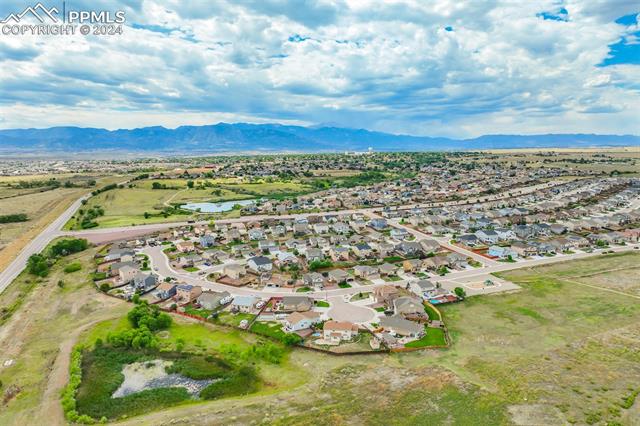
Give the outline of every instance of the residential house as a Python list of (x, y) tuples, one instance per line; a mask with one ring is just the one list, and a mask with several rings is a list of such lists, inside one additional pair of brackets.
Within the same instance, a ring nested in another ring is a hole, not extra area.
[(133, 277), (133, 284), (136, 290), (141, 290), (139, 291), (145, 292), (157, 286), (158, 282), (158, 276), (154, 274), (147, 274), (139, 272)]
[(242, 277), (246, 275), (246, 269), (245, 265), (237, 264), (225, 264), (223, 268), (223, 274), (235, 280), (241, 279)]
[(414, 242), (403, 241), (395, 247), (396, 252), (397, 252), (402, 256), (408, 257), (412, 257), (419, 256), (422, 252), (422, 247), (420, 243), (414, 241)]
[(353, 277), (348, 273), (345, 271), (341, 269), (336, 269), (329, 271), (327, 275), (328, 281), (337, 284), (346, 282), (351, 281), (353, 281)]
[(422, 298), (428, 298), (433, 291), (437, 288), (435, 284), (428, 280), (418, 280), (410, 283), (409, 287), (412, 292), (418, 296)]
[(231, 299), (230, 293), (226, 291), (222, 292), (217, 292), (207, 291), (200, 294), (197, 299), (196, 298), (197, 302), (202, 308), (210, 310), (214, 310), (223, 305), (226, 300), (227, 304)]
[(405, 337), (420, 338), (425, 334), (425, 327), (417, 322), (407, 320), (400, 316), (396, 315), (393, 316), (381, 318), (380, 325), (384, 330), (393, 335)]
[(280, 310), (282, 311), (291, 312), (295, 311), (299, 312), (308, 311), (312, 309), (313, 305), (313, 300), (306, 296), (283, 296), (280, 305)]
[(118, 271), (120, 282), (124, 283), (128, 283), (134, 280), (135, 276), (140, 272), (138, 268), (136, 267), (131, 266), (127, 265), (123, 265), (125, 266), (120, 267)]
[(374, 298), (376, 302), (384, 304), (388, 306), (392, 306), (394, 300), (399, 297), (400, 293), (399, 289), (393, 286), (389, 285), (385, 285), (378, 287), (374, 288)]
[(323, 327), (323, 339), (326, 341), (338, 344), (342, 341), (348, 341), (353, 339), (358, 333), (358, 326), (350, 322), (344, 321), (326, 321)]
[(213, 246), (215, 243), (215, 238), (212, 234), (208, 234), (200, 236), (199, 241), (200, 245), (203, 247), (207, 248)]
[(295, 332), (311, 328), (315, 324), (320, 322), (320, 313), (311, 311), (305, 312), (293, 312), (287, 316), (284, 322), (284, 332)]
[(425, 314), (424, 306), (422, 300), (412, 297), (407, 296), (401, 297), (395, 299), (393, 303), (394, 313), (396, 315), (400, 315)]
[(372, 248), (369, 244), (365, 243), (361, 243), (353, 246), (353, 251), (355, 255), (359, 258), (368, 258), (372, 257), (374, 253)]
[(195, 251), (195, 246), (193, 242), (189, 240), (190, 241), (182, 241), (175, 243), (175, 246), (178, 252), (183, 253), (189, 253)]
[(507, 259), (510, 257), (515, 260), (518, 256), (517, 251), (509, 247), (503, 247), (495, 245), (489, 247), (487, 253), (489, 256), (496, 257), (500, 259)]
[(258, 302), (258, 298), (254, 296), (236, 296), (233, 301), (231, 305), (231, 309), (243, 313), (251, 313), (254, 309), (254, 305)]
[(380, 278), (379, 277), (379, 272), (377, 268), (372, 266), (366, 265), (357, 265), (353, 268), (354, 272), (354, 276), (369, 280)]
[(179, 284), (176, 289), (176, 299), (181, 303), (188, 303), (194, 300), (202, 294), (202, 288), (199, 286), (195, 286), (187, 284)]
[(419, 242), (423, 252), (427, 254), (432, 253), (437, 253), (441, 249), (440, 245), (436, 240), (430, 239), (424, 239)]
[(350, 252), (349, 248), (340, 246), (336, 246), (338, 247), (332, 247), (329, 252), (330, 256), (332, 260), (337, 262), (342, 261), (348, 261), (349, 259), (349, 252)]
[(251, 258), (246, 262), (250, 270), (255, 273), (270, 272), (273, 267), (272, 263), (270, 259), (264, 256), (256, 256)]
[(303, 282), (305, 286), (312, 287), (318, 289), (322, 289), (324, 286), (325, 279), (323, 275), (319, 273), (315, 272), (311, 272), (303, 275)]
[(381, 276), (387, 276), (396, 275), (399, 269), (396, 265), (389, 263), (384, 263), (378, 267)]
[(499, 240), (498, 234), (494, 230), (486, 229), (481, 229), (483, 230), (476, 231), (475, 234), (482, 243), (487, 244), (496, 244)]
[(163, 300), (170, 298), (176, 295), (177, 285), (173, 283), (167, 282), (162, 282), (156, 289), (154, 294), (156, 298)]
[(422, 260), (418, 259), (409, 259), (402, 262), (402, 265), (404, 272), (417, 272), (422, 266)]
[(458, 237), (457, 236), (457, 241), (462, 244), (472, 247), (477, 245), (479, 241), (478, 237), (476, 235), (472, 234), (465, 234)]

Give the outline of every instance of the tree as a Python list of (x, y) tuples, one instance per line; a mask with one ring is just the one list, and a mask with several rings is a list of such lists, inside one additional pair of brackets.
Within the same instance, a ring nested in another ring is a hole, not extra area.
[(48, 275), (49, 271), (49, 265), (47, 259), (43, 255), (39, 254), (34, 254), (29, 257), (27, 264), (27, 269), (29, 273), (40, 277), (44, 277)]
[(194, 187), (194, 181), (192, 180), (188, 180), (187, 182), (187, 186), (190, 190), (191, 189)]
[(459, 298), (465, 298), (466, 296), (466, 291), (461, 287), (455, 287), (454, 292)]

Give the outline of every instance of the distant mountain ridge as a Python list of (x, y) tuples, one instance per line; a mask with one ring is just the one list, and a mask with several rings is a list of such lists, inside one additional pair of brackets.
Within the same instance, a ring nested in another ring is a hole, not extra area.
[(192, 126), (183, 126), (173, 129), (158, 126), (133, 129), (108, 130), (99, 128), (55, 127), (43, 129), (14, 129), (0, 130), (0, 152), (73, 152), (114, 151), (182, 153), (275, 152), (326, 152), (363, 151), (370, 147), (377, 151), (406, 151), (471, 150), (509, 148), (539, 148), (629, 146), (640, 146), (640, 136), (630, 135), (560, 134), (528, 135), (487, 135), (471, 139), (456, 139), (437, 137), (398, 135), (361, 129), (330, 127), (306, 127), (275, 124), (219, 123), (214, 125)]

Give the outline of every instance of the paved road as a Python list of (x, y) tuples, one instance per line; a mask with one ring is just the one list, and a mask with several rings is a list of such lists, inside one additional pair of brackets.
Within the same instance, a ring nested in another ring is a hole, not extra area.
[(80, 206), (83, 199), (88, 198), (88, 195), (86, 195), (76, 201), (27, 245), (23, 249), (4, 271), (0, 272), (0, 293), (2, 293), (6, 288), (22, 271), (26, 266), (27, 261), (30, 256), (41, 251), (55, 238), (60, 235), (60, 230), (73, 215)]
[[(77, 231), (60, 231), (65, 223), (70, 219), (81, 204), (82, 200), (91, 196), (87, 194), (76, 201), (57, 219), (53, 222), (33, 240), (29, 243), (6, 269), (0, 273), (0, 293), (2, 293), (6, 288), (25, 267), (27, 260), (32, 254), (40, 252), (53, 239), (60, 236), (74, 236), (86, 238), (93, 242), (100, 243), (138, 236), (148, 233), (173, 227), (188, 225), (188, 222), (174, 222), (114, 228)], [(370, 208), (368, 209), (346, 210), (331, 211), (319, 213), (306, 213), (290, 215), (265, 215), (245, 216), (235, 219), (218, 220), (217, 223), (231, 223), (244, 222), (272, 218), (300, 218), (320, 214), (335, 214), (368, 213), (373, 214), (383, 209), (379, 208)], [(510, 189), (502, 193), (484, 197), (480, 197), (483, 201), (493, 201), (512, 197), (507, 194), (527, 194), (541, 189), (563, 184), (563, 181), (551, 181), (546, 183), (527, 187)], [(480, 198), (473, 196), (471, 200), (467, 200), (398, 206), (398, 208), (429, 207), (475, 204)], [(205, 224), (209, 221), (201, 221), (197, 224)], [(126, 184), (126, 180), (120, 184)]]
[[(618, 252), (634, 250), (634, 246), (629, 245), (603, 250), (597, 250), (592, 253), (576, 253), (568, 255), (563, 254), (550, 257), (523, 260), (512, 263), (494, 262), (496, 264), (484, 267), (451, 272), (445, 276), (430, 278), (431, 281), (438, 282), (445, 288), (451, 290), (456, 287), (467, 284), (482, 282), (493, 273), (572, 260), (601, 256), (603, 251), (611, 251)], [(261, 290), (244, 287), (236, 287), (210, 281), (196, 273), (190, 273), (180, 270), (173, 269), (169, 264), (168, 257), (162, 252), (163, 246), (145, 247), (142, 252), (149, 256), (152, 267), (161, 277), (171, 276), (192, 285), (198, 285), (206, 289), (217, 291), (227, 291), (235, 295), (253, 295), (259, 297), (285, 296), (294, 294), (291, 289), (275, 289)], [(371, 292), (374, 288), (384, 285), (406, 286), (407, 280), (392, 282), (387, 282), (362, 286), (356, 286), (315, 292), (299, 293), (320, 300), (329, 300), (333, 301), (335, 296), (351, 295), (362, 292)], [(518, 286), (505, 282), (503, 286), (487, 289), (475, 289), (467, 286), (466, 290), (468, 295), (484, 294), (484, 293), (517, 289)]]

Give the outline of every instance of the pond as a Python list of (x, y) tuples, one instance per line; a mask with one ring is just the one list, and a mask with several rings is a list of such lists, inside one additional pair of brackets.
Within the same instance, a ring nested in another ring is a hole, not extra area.
[(203, 213), (213, 213), (226, 212), (232, 210), (234, 205), (238, 205), (245, 206), (255, 203), (256, 200), (250, 199), (248, 200), (238, 200), (215, 203), (209, 202), (205, 202), (189, 203), (181, 205), (181, 208), (194, 211), (199, 211)]
[(186, 389), (188, 393), (194, 396), (198, 395), (203, 389), (215, 381), (214, 379), (200, 380), (191, 379), (179, 374), (168, 374), (165, 369), (172, 365), (172, 361), (158, 360), (138, 362), (130, 364), (124, 366), (122, 370), (124, 377), (124, 381), (116, 391), (112, 394), (112, 398), (124, 397), (128, 395), (150, 389), (170, 387), (182, 387)]

